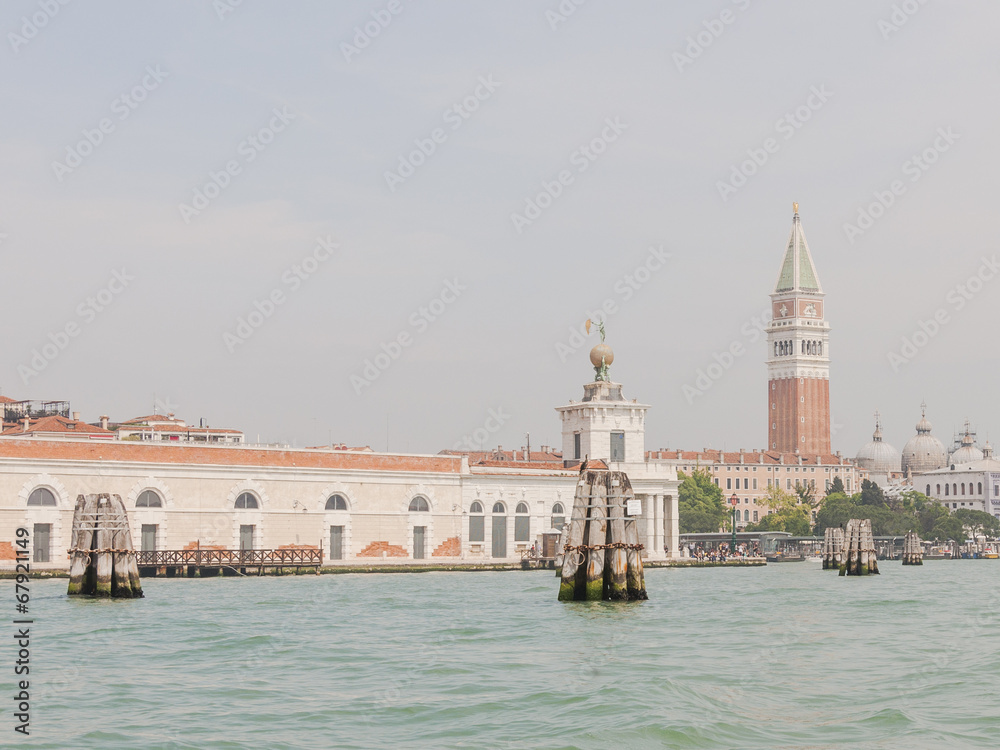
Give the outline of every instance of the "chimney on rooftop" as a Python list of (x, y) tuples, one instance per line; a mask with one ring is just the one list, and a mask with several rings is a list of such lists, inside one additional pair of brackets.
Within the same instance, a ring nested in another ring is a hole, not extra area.
[(26, 432), (29, 430), (30, 424), (30, 418), (26, 416), (23, 419), (23, 431)]
[(109, 423), (109, 417), (106, 415), (102, 415), (100, 418), (100, 424), (103, 429), (107, 430)]
[(72, 412), (72, 419), (75, 421), (80, 421), (80, 412), (76, 411)]

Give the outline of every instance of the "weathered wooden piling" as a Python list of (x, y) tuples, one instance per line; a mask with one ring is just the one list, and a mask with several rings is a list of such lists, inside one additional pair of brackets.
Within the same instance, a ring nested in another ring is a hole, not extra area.
[(907, 533), (904, 539), (902, 562), (903, 565), (922, 565), (923, 559), (923, 549), (919, 537), (916, 532), (911, 531)]
[(823, 569), (828, 569), (839, 570), (843, 562), (844, 534), (844, 529), (841, 527), (832, 527), (825, 529), (823, 561)]
[(845, 532), (845, 541), (847, 546), (846, 561), (841, 565), (840, 575), (856, 576), (873, 575), (878, 575), (877, 555), (874, 544), (871, 523), (870, 519), (850, 519)]
[(104, 493), (93, 495), (79, 495), (75, 509), (71, 537), (73, 546), (69, 551), (71, 558), (70, 580), (68, 588), (68, 595), (87, 595), (112, 598), (139, 598), (143, 596), (125, 508), (120, 496)]
[(582, 465), (569, 524), (564, 528), (562, 573), (559, 601), (590, 600), (622, 601), (647, 598), (644, 582), (635, 519), (627, 516), (627, 501), (634, 496), (626, 473), (610, 471), (605, 463), (600, 461), (587, 461)]

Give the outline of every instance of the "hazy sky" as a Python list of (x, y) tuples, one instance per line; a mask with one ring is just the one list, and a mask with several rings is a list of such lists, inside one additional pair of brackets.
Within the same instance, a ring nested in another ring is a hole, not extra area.
[[(617, 358), (610, 373), (630, 397), (651, 404), (646, 447), (763, 447), (766, 440), (766, 352), (752, 322), (767, 311), (796, 202), (827, 298), (831, 337), (834, 447), (852, 456), (871, 435), (874, 410), (883, 411), (886, 439), (903, 448), (926, 398), (936, 434), (946, 441), (965, 418), (1000, 435), (1000, 404), (996, 398), (998, 278), (996, 231), (1000, 6), (991, 2), (804, 2), (745, 0), (690, 3), (530, 0), (423, 2), (59, 2), (10, 0), (0, 5), (2, 112), (0, 119), (0, 256), (3, 330), (2, 393), (17, 398), (66, 399), (89, 421), (106, 412), (117, 421), (167, 407), (188, 421), (244, 429), (250, 440), (385, 446), (398, 451), (437, 452), (491, 426), (487, 445), (561, 444), (555, 406), (581, 397), (596, 333), (582, 346), (569, 331), (610, 300), (606, 329)], [(734, 343), (743, 354), (699, 396), (684, 391)]]

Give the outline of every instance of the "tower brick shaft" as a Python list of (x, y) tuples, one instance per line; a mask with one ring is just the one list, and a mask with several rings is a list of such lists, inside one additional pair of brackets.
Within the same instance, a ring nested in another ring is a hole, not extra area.
[(829, 326), (824, 317), (824, 294), (802, 229), (797, 204), (794, 204), (793, 225), (778, 280), (772, 295), (772, 320), (768, 327), (768, 445), (772, 450), (810, 454), (832, 454), (829, 385)]

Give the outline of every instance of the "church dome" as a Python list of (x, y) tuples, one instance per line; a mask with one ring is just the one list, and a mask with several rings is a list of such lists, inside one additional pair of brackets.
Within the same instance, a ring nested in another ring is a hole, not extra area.
[(947, 465), (948, 454), (942, 442), (931, 434), (932, 426), (925, 416), (926, 405), (922, 405), (922, 418), (917, 425), (917, 434), (905, 444), (902, 454), (902, 470), (906, 472), (919, 473), (940, 469)]
[(966, 422), (965, 432), (961, 442), (961, 447), (951, 455), (950, 464), (959, 465), (980, 461), (984, 458), (984, 452), (975, 446), (975, 442), (970, 430), (969, 423)]
[(879, 419), (876, 415), (876, 427), (872, 441), (864, 445), (859, 451), (856, 457), (856, 462), (859, 467), (867, 470), (872, 474), (888, 474), (901, 471), (902, 458), (900, 452), (891, 445), (884, 442)]

